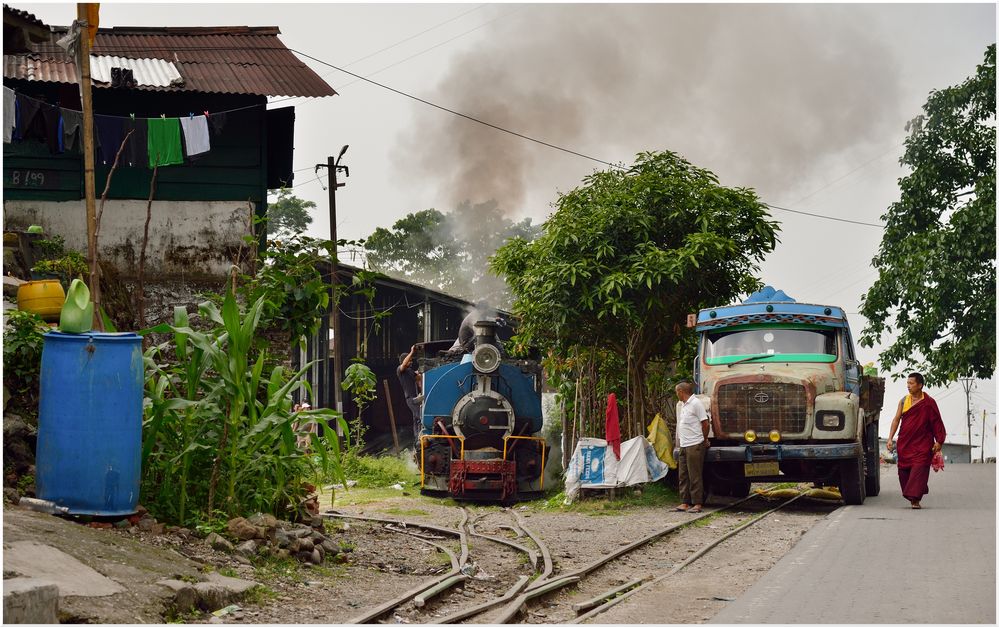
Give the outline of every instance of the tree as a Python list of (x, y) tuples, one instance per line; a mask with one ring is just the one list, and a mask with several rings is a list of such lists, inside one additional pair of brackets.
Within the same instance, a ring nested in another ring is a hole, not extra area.
[(466, 201), (459, 204), (454, 211), (446, 214), (433, 208), (409, 214), (395, 223), (391, 230), (379, 227), (365, 240), (368, 262), (373, 269), (458, 296), (476, 300), (485, 299), (497, 306), (505, 306), (510, 299), (504, 281), (488, 272), (488, 257), (503, 243), (513, 237), (532, 239), (541, 231), (529, 218), (515, 223), (504, 215), (494, 200), (475, 204)]
[(900, 197), (882, 217), (887, 225), (874, 264), (880, 275), (863, 299), (861, 313), (869, 321), (860, 338), (863, 346), (873, 346), (883, 335), (898, 330), (898, 337), (879, 357), (885, 370), (899, 366), (922, 371), (928, 382), (938, 385), (966, 376), (989, 378), (996, 368), (995, 328), (996, 322), (996, 199), (995, 195), (996, 173), (996, 44), (986, 50), (984, 63), (962, 84), (930, 93), (921, 115), (907, 126), (910, 131), (900, 163), (913, 171), (900, 180)]
[(302, 233), (314, 220), (309, 212), (316, 207), (316, 202), (308, 201), (295, 197), (288, 188), (282, 188), (277, 191), (277, 200), (269, 204), (267, 210), (267, 235)]
[(751, 189), (722, 187), (714, 173), (694, 166), (673, 152), (640, 153), (633, 167), (595, 173), (584, 180), (585, 184), (558, 198), (556, 212), (544, 225), (544, 233), (532, 243), (517, 238), (498, 249), (492, 267), (506, 279), (515, 297), (514, 311), (522, 317), (519, 339), (552, 354), (567, 358), (582, 347), (606, 347), (626, 362), (631, 401), (628, 412), (644, 420), (646, 367), (651, 360), (674, 361), (693, 331), (686, 328), (686, 316), (702, 307), (722, 305), (761, 286), (754, 274), (760, 261), (777, 245), (778, 224), (770, 221), (766, 207)]

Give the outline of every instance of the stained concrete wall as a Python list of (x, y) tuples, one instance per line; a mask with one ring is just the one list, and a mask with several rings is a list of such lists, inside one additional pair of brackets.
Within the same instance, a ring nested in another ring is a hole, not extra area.
[[(250, 233), (254, 208), (253, 204), (245, 201), (153, 201), (150, 221), (145, 270), (146, 277), (159, 279), (200, 280), (223, 277), (247, 245), (242, 238)], [(99, 237), (99, 245), (102, 259), (112, 262), (124, 278), (137, 276), (145, 224), (147, 202), (142, 200), (108, 200), (104, 208)], [(4, 202), (4, 230), (27, 228), (31, 224), (41, 225), (47, 234), (60, 235), (65, 238), (67, 247), (85, 252), (87, 247), (84, 201), (50, 202), (11, 200)]]

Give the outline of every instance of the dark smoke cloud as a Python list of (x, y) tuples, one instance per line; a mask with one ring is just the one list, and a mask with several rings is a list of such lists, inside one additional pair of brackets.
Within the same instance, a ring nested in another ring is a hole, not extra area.
[[(754, 187), (767, 198), (784, 198), (843, 151), (871, 143), (885, 144), (887, 132), (897, 132), (898, 74), (895, 57), (868, 27), (867, 7), (823, 5), (666, 5), (512, 5), (498, 9), (517, 13), (492, 23), (484, 44), (456, 59), (439, 85), (427, 92), (431, 100), (506, 127), (607, 160), (630, 163), (638, 151), (670, 149), (717, 173), (725, 185)], [(400, 138), (398, 169), (416, 181), (435, 181), (446, 211), (462, 201), (480, 202), (495, 199), (507, 214), (543, 216), (545, 207), (524, 207), (527, 190), (551, 189), (550, 200), (599, 166), (432, 109), (419, 109), (411, 131)]]

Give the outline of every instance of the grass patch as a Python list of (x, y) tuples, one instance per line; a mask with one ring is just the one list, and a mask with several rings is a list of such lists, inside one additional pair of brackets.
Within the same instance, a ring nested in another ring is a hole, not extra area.
[(268, 556), (258, 558), (254, 564), (256, 570), (255, 574), (257, 579), (264, 582), (287, 581), (298, 583), (305, 582), (304, 569), (300, 562), (290, 557), (278, 557)]
[(279, 596), (277, 592), (266, 586), (262, 585), (258, 585), (246, 593), (241, 602), (245, 604), (262, 605), (275, 599)]
[(640, 494), (636, 494), (634, 487), (618, 489), (618, 493), (613, 499), (607, 496), (580, 498), (570, 505), (564, 505), (565, 496), (564, 492), (559, 492), (545, 499), (532, 502), (527, 504), (529, 508), (546, 511), (574, 512), (597, 516), (619, 515), (628, 510), (645, 507), (672, 507), (680, 503), (676, 491), (659, 482), (643, 485)]
[(397, 507), (391, 507), (381, 510), (381, 511), (385, 513), (398, 515), (401, 516), (428, 516), (429, 513), (421, 509), (412, 508), (408, 509)]
[(709, 525), (722, 516), (722, 512), (715, 512), (695, 521), (692, 524), (692, 526), (697, 527), (705, 527)]
[(378, 457), (347, 454), (344, 459), (344, 470), (347, 478), (357, 481), (357, 488), (384, 488), (396, 484), (400, 484), (406, 487), (419, 485), (419, 473), (415, 465), (405, 452), (395, 456), (385, 455)]

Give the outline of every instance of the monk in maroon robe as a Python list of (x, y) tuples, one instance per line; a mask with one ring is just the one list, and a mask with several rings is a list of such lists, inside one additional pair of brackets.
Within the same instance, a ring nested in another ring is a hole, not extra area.
[(897, 413), (892, 422), (887, 447), (889, 451), (893, 450), (893, 442), (896, 431), (899, 427), (897, 449), (899, 478), (903, 497), (909, 500), (913, 509), (921, 509), (920, 501), (924, 495), (928, 493), (928, 479), (933, 455), (940, 450), (946, 436), (946, 429), (935, 400), (923, 391), (924, 377), (919, 373), (912, 373), (907, 380), (908, 396), (900, 401)]

